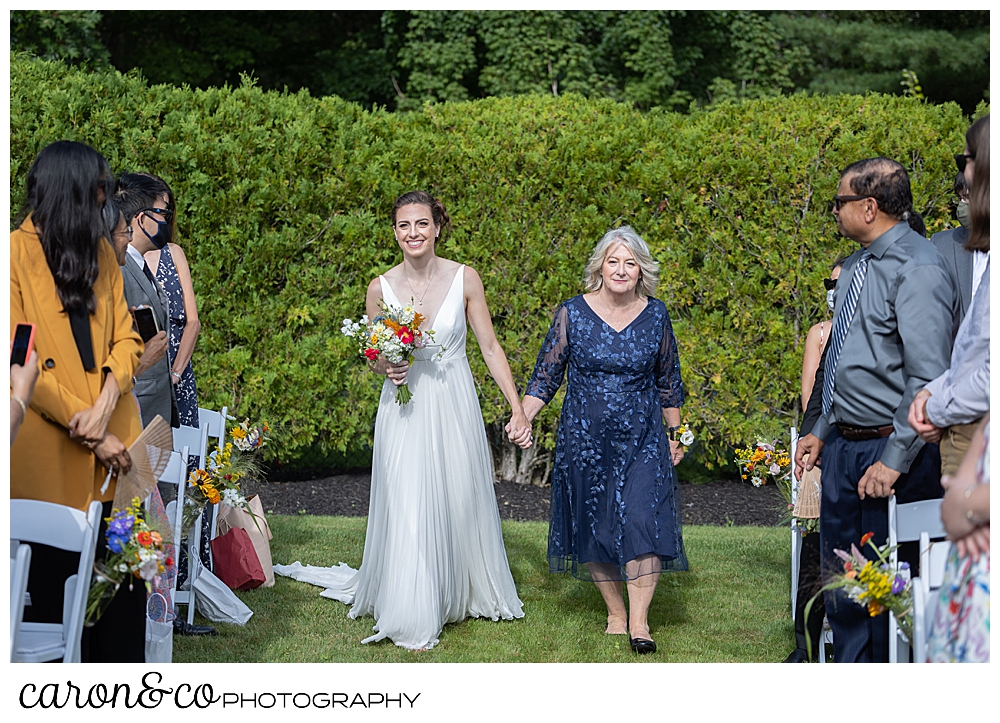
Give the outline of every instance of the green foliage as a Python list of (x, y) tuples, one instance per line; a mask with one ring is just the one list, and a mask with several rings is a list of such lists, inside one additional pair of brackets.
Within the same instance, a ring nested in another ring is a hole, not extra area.
[[(662, 267), (659, 295), (672, 313), (688, 398), (683, 414), (698, 438), (693, 460), (708, 465), (728, 464), (730, 447), (763, 434), (783, 437), (797, 421), (802, 344), (810, 326), (826, 316), (822, 281), (833, 258), (853, 245), (839, 236), (827, 206), (844, 165), (879, 154), (898, 159), (911, 173), (914, 199), (932, 234), (948, 225), (953, 160), (969, 122), (954, 104), (938, 106), (899, 96), (775, 97), (725, 105), (688, 116), (660, 111), (641, 113), (623, 104), (575, 95), (538, 95), (430, 105), (414, 114), (369, 110), (337, 98), (262, 91), (246, 78), (238, 87), (194, 90), (148, 85), (138, 74), (84, 73), (53, 63), (12, 56), (10, 160), (12, 210), (20, 207), (27, 168), (41, 147), (62, 137), (88, 142), (105, 154), (116, 170), (154, 170), (171, 184), (177, 197), (180, 240), (190, 261), (202, 328), (194, 360), (203, 404), (277, 426), (283, 438), (266, 450), (270, 462), (293, 463), (308, 450), (333, 455), (370, 446), (380, 381), (355, 359), (350, 341), (339, 334), (342, 319), (361, 315), (368, 281), (401, 260), (386, 217), (396, 195), (423, 187), (446, 202), (455, 228), (438, 252), (480, 271), (496, 329), (520, 389), (524, 388), (556, 306), (582, 290), (582, 270), (595, 242), (610, 228), (628, 222), (649, 242)], [(486, 423), (496, 445), (509, 412), (473, 341), (469, 354)], [(535, 433), (542, 449), (551, 449), (560, 398), (540, 414)]]
[(108, 51), (103, 44), (97, 29), (102, 17), (100, 11), (58, 10), (28, 11), (11, 10), (10, 15), (10, 50), (27, 52), (47, 60), (61, 60), (72, 63), (88, 63), (94, 67), (107, 66), (110, 58)]

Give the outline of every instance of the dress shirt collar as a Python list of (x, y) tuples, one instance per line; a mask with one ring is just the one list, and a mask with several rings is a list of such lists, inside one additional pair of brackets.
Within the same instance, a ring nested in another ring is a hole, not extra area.
[(907, 232), (911, 230), (909, 224), (905, 221), (901, 221), (874, 240), (865, 250), (876, 258), (881, 259), (884, 254), (892, 244), (903, 236)]
[(144, 257), (135, 247), (130, 244), (128, 244), (126, 248), (128, 256), (137, 264), (141, 271), (146, 265)]

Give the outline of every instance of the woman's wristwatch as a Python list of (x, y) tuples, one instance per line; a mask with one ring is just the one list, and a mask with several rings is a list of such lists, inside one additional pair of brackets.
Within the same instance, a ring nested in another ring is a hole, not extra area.
[(678, 432), (680, 429), (680, 425), (676, 426), (672, 426), (668, 427), (668, 439), (675, 442), (679, 441)]

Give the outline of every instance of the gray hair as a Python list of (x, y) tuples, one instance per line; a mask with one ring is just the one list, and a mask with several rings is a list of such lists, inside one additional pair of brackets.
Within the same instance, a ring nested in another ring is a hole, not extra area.
[(623, 226), (607, 232), (597, 244), (585, 268), (585, 284), (587, 291), (594, 292), (599, 290), (603, 284), (601, 269), (608, 253), (620, 244), (629, 250), (638, 264), (640, 271), (635, 293), (641, 296), (654, 296), (658, 282), (658, 262), (652, 258), (648, 245), (630, 226)]

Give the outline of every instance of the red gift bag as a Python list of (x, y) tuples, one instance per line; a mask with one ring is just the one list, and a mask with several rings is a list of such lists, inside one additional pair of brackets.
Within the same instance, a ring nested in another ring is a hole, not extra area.
[(232, 589), (249, 590), (257, 587), (265, 582), (266, 577), (251, 540), (246, 531), (240, 528), (232, 528), (224, 535), (212, 539), (211, 544), (214, 561), (214, 574)]

